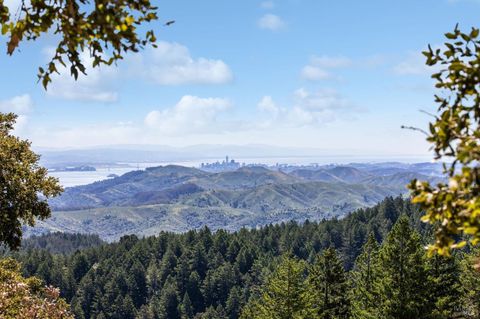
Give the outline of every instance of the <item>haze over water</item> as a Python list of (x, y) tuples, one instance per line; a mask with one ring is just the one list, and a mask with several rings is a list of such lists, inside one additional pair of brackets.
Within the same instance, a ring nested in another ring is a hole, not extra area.
[[(431, 156), (400, 156), (394, 157), (388, 156), (355, 156), (313, 156), (309, 157), (305, 156), (295, 157), (249, 157), (241, 158), (243, 157), (234, 158), (238, 163), (253, 164), (263, 164), (271, 166), (278, 164), (299, 165), (297, 166), (314, 164), (323, 165), (333, 164), (344, 165), (351, 163), (369, 163), (392, 162), (410, 163), (427, 162), (431, 161)], [(224, 160), (217, 158), (208, 158), (204, 159), (194, 159), (187, 161), (173, 161), (157, 162), (135, 163), (120, 163), (122, 167), (96, 167), (96, 171), (72, 171), (50, 172), (50, 175), (59, 178), (61, 184), (65, 187), (70, 187), (88, 184), (110, 178), (112, 178), (107, 176), (114, 174), (120, 176), (126, 173), (140, 169), (142, 170), (146, 168), (151, 167), (170, 165), (176, 165), (199, 168), (202, 163), (210, 163)]]

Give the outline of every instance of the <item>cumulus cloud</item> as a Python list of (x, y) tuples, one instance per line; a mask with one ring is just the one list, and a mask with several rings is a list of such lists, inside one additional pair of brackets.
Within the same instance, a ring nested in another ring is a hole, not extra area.
[(174, 106), (161, 110), (155, 110), (148, 113), (144, 118), (143, 122), (105, 122), (92, 125), (39, 127), (31, 130), (29, 138), (34, 141), (36, 145), (44, 146), (67, 147), (73, 146), (78, 147), (101, 145), (128, 144), (162, 144), (177, 145), (177, 143), (184, 143), (188, 144), (195, 140), (199, 140), (207, 136), (217, 136), (219, 132), (227, 132), (231, 130), (238, 130), (242, 126), (234, 125), (221, 115), (233, 106), (229, 100), (221, 98), (202, 98), (188, 95), (182, 97)]
[(0, 112), (6, 113), (11, 112), (18, 114), (25, 114), (31, 111), (33, 104), (32, 100), (29, 94), (23, 94), (25, 95), (16, 96), (7, 100), (0, 101)]
[(293, 93), (293, 104), (289, 107), (281, 107), (276, 104), (270, 96), (264, 96), (257, 105), (258, 109), (269, 117), (258, 118), (257, 126), (261, 128), (268, 128), (285, 126), (290, 127), (314, 126), (320, 124), (334, 121), (340, 118), (344, 118), (347, 113), (355, 112), (356, 108), (344, 97), (336, 91), (332, 89), (321, 89), (312, 92), (301, 87)]
[[(70, 146), (81, 147), (86, 146), (115, 144), (151, 144), (184, 145), (218, 142), (231, 143), (230, 138), (237, 137), (239, 142), (248, 137), (250, 141), (257, 141), (264, 136), (270, 136), (278, 141), (278, 134), (284, 134), (282, 138), (288, 138), (297, 132), (304, 130), (310, 131), (324, 128), (325, 124), (341, 120), (349, 120), (359, 111), (353, 104), (336, 91), (331, 89), (321, 89), (313, 91), (302, 88), (293, 92), (291, 103), (283, 101), (284, 105), (278, 104), (270, 95), (262, 96), (250, 116), (240, 119), (235, 119), (231, 116), (234, 111), (232, 102), (228, 99), (215, 97), (204, 98), (190, 95), (183, 96), (175, 105), (162, 109), (154, 110), (146, 114), (142, 122), (118, 122), (114, 123), (106, 122), (93, 125), (37, 127), (30, 127), (28, 136), (36, 145), (61, 147)], [(306, 138), (312, 134), (306, 134)]]
[(329, 79), (333, 77), (331, 73), (319, 67), (311, 65), (307, 65), (302, 68), (301, 73), (302, 78), (312, 81), (324, 80)]
[(303, 67), (301, 71), (301, 77), (306, 80), (313, 81), (332, 79), (337, 78), (329, 70), (331, 69), (348, 67), (352, 64), (351, 60), (345, 57), (316, 56), (312, 56), (310, 60), (309, 64)]
[(273, 31), (277, 31), (282, 29), (286, 27), (286, 23), (278, 16), (273, 14), (265, 14), (265, 15), (261, 17), (258, 21), (258, 25), (261, 29), (265, 29)]
[(217, 130), (221, 127), (221, 123), (216, 122), (219, 115), (231, 107), (231, 101), (221, 98), (203, 98), (187, 95), (182, 97), (178, 103), (174, 107), (161, 110), (155, 110), (147, 114), (144, 121), (149, 128), (159, 131), (165, 134), (177, 134), (186, 135), (194, 133), (206, 133)]
[(273, 100), (271, 96), (264, 96), (259, 102), (257, 106), (257, 108), (261, 111), (273, 113), (275, 114), (279, 112), (279, 108)]
[(23, 133), (24, 129), (25, 129), (28, 122), (28, 116), (27, 114), (31, 111), (33, 106), (33, 102), (29, 94), (23, 94), (25, 95), (16, 96), (12, 98), (5, 100), (0, 101), (0, 112), (5, 113), (14, 112), (17, 116), (15, 127), (15, 133), (19, 134)]
[[(118, 97), (118, 93), (110, 88), (113, 81), (118, 77), (119, 71), (115, 66), (109, 66), (92, 68), (93, 57), (92, 59), (86, 51), (81, 54), (81, 59), (86, 68), (87, 77), (80, 73), (76, 81), (70, 74), (69, 69), (60, 65), (58, 68), (59, 74), (52, 75), (52, 83), (48, 86), (47, 95), (58, 98), (88, 102), (102, 102), (109, 103), (117, 101)], [(48, 48), (45, 53), (52, 52)]]
[(161, 85), (201, 84), (223, 84), (232, 81), (233, 77), (232, 73), (228, 65), (221, 60), (216, 59), (198, 58), (193, 58), (190, 54), (188, 48), (178, 43), (160, 42), (157, 48), (149, 49), (143, 58), (142, 67), (145, 76), (149, 79)]
[(339, 114), (347, 110), (353, 109), (347, 99), (342, 96), (336, 91), (332, 89), (321, 89), (311, 92), (303, 88), (294, 91), (295, 104), (291, 113), (290, 116), (291, 121), (299, 125), (306, 125), (317, 124), (334, 121)]

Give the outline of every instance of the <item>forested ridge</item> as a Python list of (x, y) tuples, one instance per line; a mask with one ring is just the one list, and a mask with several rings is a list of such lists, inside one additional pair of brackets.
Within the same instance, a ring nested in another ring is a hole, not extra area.
[[(348, 318), (447, 318), (462, 317), (479, 318), (480, 276), (468, 265), (474, 254), (465, 249), (450, 259), (442, 257), (427, 259), (424, 247), (432, 238), (431, 229), (420, 221), (421, 211), (407, 199), (389, 197), (372, 208), (360, 209), (340, 220), (334, 219), (300, 224), (291, 222), (231, 233), (222, 230), (213, 232), (206, 228), (181, 234), (163, 232), (154, 237), (125, 236), (119, 242), (75, 251), (70, 254), (56, 254), (30, 243), (29, 248), (13, 255), (22, 263), (24, 276), (37, 276), (47, 283), (60, 288), (62, 295), (70, 304), (76, 318)], [(284, 291), (290, 285), (297, 288)]]

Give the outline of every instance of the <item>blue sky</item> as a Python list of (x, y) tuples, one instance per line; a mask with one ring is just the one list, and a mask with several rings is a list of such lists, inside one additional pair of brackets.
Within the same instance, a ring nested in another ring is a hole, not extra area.
[[(129, 56), (116, 67), (89, 70), (89, 76), (73, 82), (67, 73), (57, 77), (46, 93), (36, 81), (37, 68), (47, 62), (56, 38), (49, 36), (35, 43), (24, 43), (12, 58), (4, 56), (0, 59), (0, 111), (15, 111), (21, 116), (15, 133), (31, 140), (35, 147), (83, 147), (112, 144), (157, 144), (177, 146), (200, 144), (261, 144), (308, 147), (370, 155), (412, 155), (425, 154), (428, 148), (421, 134), (399, 129), (402, 124), (425, 127), (430, 119), (418, 109), (434, 111), (432, 82), (420, 52), (428, 43), (438, 46), (443, 42), (443, 33), (451, 31), (457, 22), (464, 30), (479, 25), (480, 0), (355, 1), (286, 0), (268, 1), (199, 1), (158, 1), (160, 21), (152, 25), (160, 42), (158, 49), (148, 49), (136, 55)], [(162, 23), (172, 19), (177, 21), (171, 27), (163, 27)], [(7, 4), (15, 6), (16, 0), (8, 0)]]

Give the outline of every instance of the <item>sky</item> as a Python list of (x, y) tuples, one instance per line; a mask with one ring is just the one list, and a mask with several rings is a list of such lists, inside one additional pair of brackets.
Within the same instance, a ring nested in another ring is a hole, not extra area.
[[(20, 50), (11, 57), (0, 55), (0, 112), (13, 111), (20, 116), (14, 133), (30, 140), (35, 148), (78, 148), (116, 144), (153, 144), (175, 146), (206, 144), (244, 145), (255, 144), (322, 149), (368, 155), (424, 155), (429, 147), (422, 133), (401, 129), (401, 125), (426, 128), (431, 118), (420, 110), (434, 112), (432, 70), (426, 67), (421, 52), (428, 44), (439, 46), (444, 42), (443, 34), (452, 30), (457, 22), (464, 31), (479, 26), (480, 0), (330, 1), (319, 0), (235, 1), (215, 0), (199, 1), (171, 0), (153, 1), (159, 8), (159, 21), (151, 25), (159, 39), (158, 48), (147, 48), (139, 53), (129, 55), (116, 66), (88, 69), (88, 75), (74, 82), (67, 71), (55, 77), (46, 92), (37, 81), (37, 69), (49, 61), (56, 38), (50, 34), (35, 42), (21, 43)], [(15, 7), (18, 0), (7, 0), (7, 6)], [(162, 25), (169, 20), (177, 21), (168, 27)], [(85, 53), (82, 57), (87, 64), (91, 60)], [(6, 42), (6, 38), (0, 36), (0, 42)]]

